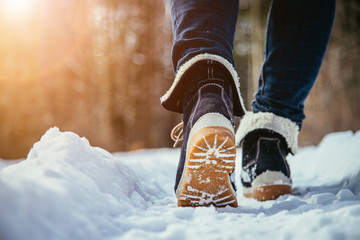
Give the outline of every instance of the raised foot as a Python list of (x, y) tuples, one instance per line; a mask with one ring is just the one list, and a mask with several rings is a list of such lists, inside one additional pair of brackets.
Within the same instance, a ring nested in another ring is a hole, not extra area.
[(199, 130), (189, 139), (186, 163), (181, 184), (177, 193), (178, 199), (178, 205), (183, 207), (188, 206), (192, 207), (213, 205), (217, 207), (223, 207), (228, 206), (237, 207), (236, 195), (230, 182), (229, 175), (233, 170), (235, 165), (236, 149), (234, 142), (234, 134), (226, 128), (222, 127), (204, 127)]

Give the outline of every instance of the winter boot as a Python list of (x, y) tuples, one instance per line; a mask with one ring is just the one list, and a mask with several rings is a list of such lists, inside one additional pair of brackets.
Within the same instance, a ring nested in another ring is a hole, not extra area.
[(203, 206), (214, 205), (218, 207), (222, 207), (228, 205), (235, 207), (237, 206), (235, 191), (230, 181), (230, 175), (233, 171), (235, 164), (236, 153), (232, 104), (224, 88), (224, 81), (221, 79), (210, 78), (200, 82), (198, 88), (197, 92), (186, 96), (183, 105), (184, 113), (183, 136), (184, 139), (176, 181), (176, 193), (179, 206)]
[(241, 122), (237, 134), (237, 138), (242, 144), (242, 165), (241, 180), (243, 187), (243, 193), (245, 197), (252, 197), (260, 201), (270, 200), (275, 199), (282, 195), (289, 194), (292, 192), (292, 184), (289, 165), (286, 160), (287, 153), (295, 153), (297, 146), (298, 126), (288, 119), (269, 113), (248, 113)]
[(178, 206), (190, 206), (192, 207), (213, 205), (217, 207), (224, 207), (228, 205), (233, 207), (237, 206), (236, 196), (235, 192), (234, 185), (231, 181), (231, 175), (234, 170), (236, 153), (234, 127), (233, 98), (233, 79), (224, 65), (216, 61), (210, 60), (196, 62), (186, 73), (183, 81), (187, 81), (187, 87), (181, 99), (183, 118), (183, 122), (173, 129), (172, 134), (173, 139), (177, 142), (182, 137), (183, 143), (176, 177), (175, 190), (178, 201)]
[(178, 142), (180, 138), (184, 141), (181, 150), (175, 185), (175, 190), (178, 201), (178, 206), (206, 206), (213, 205), (217, 207), (237, 206), (234, 185), (231, 180), (234, 180), (233, 176), (236, 154), (233, 116), (243, 116), (246, 112), (240, 92), (240, 85), (237, 74), (231, 63), (222, 57), (214, 54), (200, 54), (190, 59), (179, 68), (174, 81), (168, 92), (160, 99), (164, 108), (174, 112), (183, 113), (183, 122), (174, 128), (171, 136)]

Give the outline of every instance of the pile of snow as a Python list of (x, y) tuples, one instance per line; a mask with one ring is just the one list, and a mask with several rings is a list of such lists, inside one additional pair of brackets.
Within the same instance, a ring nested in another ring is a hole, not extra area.
[[(273, 201), (261, 202), (241, 197), (241, 187), (238, 195), (239, 207), (218, 209), (213, 207), (203, 208), (177, 208), (173, 187), (179, 153), (179, 149), (160, 149), (111, 154), (100, 148), (91, 147), (88, 141), (70, 132), (61, 132), (56, 128), (51, 128), (33, 147), (24, 161), (8, 161), (0, 160), (0, 240), (21, 239), (177, 239), (197, 238), (206, 239), (255, 239), (259, 238), (298, 239), (310, 238), (319, 239), (360, 239), (360, 169), (360, 130), (356, 133), (348, 132), (334, 133), (325, 137), (319, 146), (303, 148), (297, 155), (289, 157), (294, 185), (294, 194), (285, 196)], [(240, 157), (241, 148), (237, 153)]]

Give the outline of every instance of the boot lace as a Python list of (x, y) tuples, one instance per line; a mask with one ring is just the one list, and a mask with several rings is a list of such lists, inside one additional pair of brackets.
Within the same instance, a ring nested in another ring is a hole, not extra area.
[(181, 122), (178, 124), (172, 129), (171, 134), (171, 139), (175, 142), (173, 146), (174, 147), (176, 147), (177, 146), (179, 142), (183, 140), (183, 127), (184, 123), (182, 122)]

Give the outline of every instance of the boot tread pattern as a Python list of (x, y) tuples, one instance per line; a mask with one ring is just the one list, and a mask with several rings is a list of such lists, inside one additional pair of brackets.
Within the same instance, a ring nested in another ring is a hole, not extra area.
[(178, 195), (178, 206), (207, 206), (212, 205), (219, 207), (231, 206), (236, 207), (237, 203), (235, 193), (229, 180), (229, 175), (233, 170), (235, 165), (236, 151), (234, 135), (231, 131), (223, 127), (206, 127), (197, 131), (189, 141), (188, 149), (187, 162), (184, 179)]

